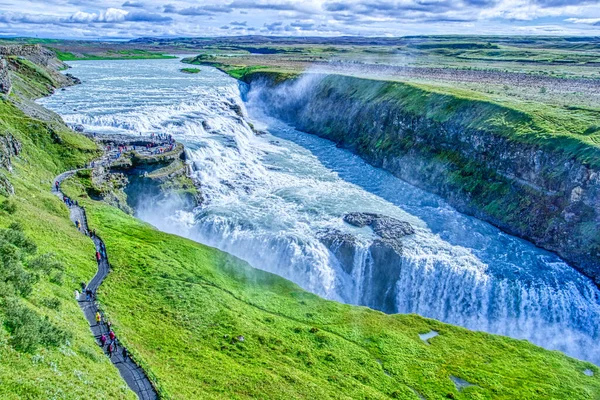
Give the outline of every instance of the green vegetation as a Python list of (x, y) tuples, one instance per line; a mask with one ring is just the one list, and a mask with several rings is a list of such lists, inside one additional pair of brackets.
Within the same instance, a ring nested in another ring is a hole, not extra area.
[(7, 101), (0, 100), (0, 134), (18, 141), (23, 146), (20, 155), (12, 159), (14, 173), (4, 173), (14, 187), (15, 194), (9, 198), (0, 195), (0, 360), (0, 399), (62, 398), (66, 399), (97, 398), (135, 398), (97, 345), (90, 333), (88, 324), (73, 297), (73, 293), (81, 281), (89, 281), (96, 271), (93, 244), (74, 229), (68, 218), (68, 212), (60, 200), (50, 193), (53, 178), (60, 172), (80, 165), (98, 154), (96, 147), (92, 142), (62, 126), (29, 117)]
[[(63, 185), (64, 190), (86, 208), (90, 224), (105, 240), (112, 270), (97, 296), (121, 339), (149, 373), (165, 398), (239, 399), (340, 398), (402, 399), (435, 398), (471, 399), (560, 398), (596, 399), (600, 390), (600, 368), (518, 340), (463, 329), (413, 315), (388, 315), (365, 308), (345, 305), (320, 298), (279, 277), (250, 267), (246, 263), (215, 249), (159, 231), (109, 205), (88, 198), (89, 174), (83, 173)], [(98, 347), (72, 294), (81, 281), (89, 281), (96, 271), (93, 243), (75, 229), (61, 200), (50, 193), (54, 177), (63, 171), (79, 167), (99, 155), (95, 143), (56, 122), (42, 121), (27, 115), (6, 100), (0, 100), (0, 134), (23, 145), (19, 157), (12, 157), (13, 172), (2, 171), (16, 192), (12, 197), (0, 195), (0, 399), (41, 398), (135, 398)], [(23, 93), (35, 94), (42, 74), (20, 75)], [(458, 391), (449, 377), (463, 378), (475, 385)], [(434, 329), (441, 334), (425, 344), (417, 335)], [(591, 378), (583, 373), (587, 368), (595, 373)], [(452, 100), (447, 106), (461, 107)], [(448, 109), (437, 116), (443, 119)]]
[[(517, 104), (495, 100), (483, 94), (454, 88), (442, 88), (430, 84), (408, 83), (357, 78), (340, 75), (329, 75), (321, 84), (323, 92), (333, 87), (343, 99), (357, 99), (367, 104), (392, 104), (398, 109), (410, 114), (426, 117), (436, 122), (443, 122), (452, 120), (466, 128), (482, 130), (494, 134), (502, 135), (520, 143), (533, 144), (563, 154), (565, 158), (573, 157), (588, 165), (600, 167), (600, 132), (595, 128), (600, 116), (600, 111), (576, 108), (561, 108), (529, 103)], [(229, 66), (221, 66), (222, 70), (239, 79), (249, 81), (258, 76), (265, 77), (275, 83), (296, 78), (298, 74), (284, 71), (262, 70)]]
[(139, 59), (168, 59), (177, 58), (176, 56), (161, 54), (163, 53), (157, 53), (144, 50), (121, 50), (117, 51), (113, 50), (108, 50), (104, 52), (91, 54), (87, 53), (83, 54), (76, 54), (67, 51), (63, 51), (53, 48), (59, 60), (64, 61), (101, 60), (116, 60)]
[[(121, 336), (150, 369), (163, 391), (172, 398), (338, 398), (341, 392), (348, 398), (417, 398), (412, 389), (429, 398), (515, 398), (593, 398), (600, 388), (600, 379), (587, 377), (581, 372), (586, 368), (597, 370), (595, 366), (570, 359), (557, 352), (548, 352), (526, 342), (467, 330), (412, 315), (388, 315), (367, 309), (324, 300), (277, 276), (254, 269), (231, 256), (176, 236), (165, 234), (105, 204), (89, 200), (79, 182), (73, 181), (63, 187), (86, 207), (90, 224), (105, 239), (113, 270), (102, 287), (99, 298)], [(450, 380), (449, 375), (455, 375), (477, 385), (458, 392)], [(428, 346), (417, 336), (432, 329), (441, 332)]]
[(191, 74), (196, 74), (202, 71), (198, 68), (183, 68), (179, 70), (182, 71), (180, 72)]

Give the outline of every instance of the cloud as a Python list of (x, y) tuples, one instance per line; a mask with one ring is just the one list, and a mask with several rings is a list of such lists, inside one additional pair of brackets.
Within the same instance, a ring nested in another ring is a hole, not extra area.
[(303, 30), (310, 30), (314, 28), (315, 26), (316, 25), (312, 22), (308, 22), (296, 21), (289, 24), (290, 27), (297, 28)]
[(533, 0), (532, 2), (537, 5), (544, 7), (557, 7), (576, 6), (580, 6), (592, 4), (597, 4), (597, 0)]
[(283, 28), (283, 23), (281, 22), (274, 22), (269, 24), (265, 23), (264, 26), (264, 30), (271, 31), (281, 31)]
[(212, 5), (196, 6), (179, 9), (172, 5), (168, 5), (163, 8), (165, 13), (175, 13), (181, 15), (191, 16), (195, 16), (212, 15), (220, 13), (231, 13), (233, 10), (226, 5)]
[(162, 15), (144, 11), (135, 11), (133, 12), (129, 12), (125, 17), (125, 21), (146, 22), (160, 22), (158, 23), (168, 22), (172, 21), (172, 18), (167, 16)]
[(598, 25), (600, 24), (600, 18), (569, 18), (564, 21), (569, 22), (576, 24)]
[[(596, 0), (305, 0), (301, 1), (283, 0), (169, 0), (164, 3), (158, 0), (109, 0), (105, 2), (94, 0), (0, 0), (0, 35), (29, 36), (34, 35), (53, 37), (97, 37), (116, 38), (140, 36), (204, 36), (242, 34), (257, 30), (275, 35), (363, 35), (378, 36), (426, 34), (507, 34), (517, 29), (529, 33), (564, 33), (595, 36), (600, 34), (600, 3)], [(233, 15), (242, 15), (243, 21), (231, 21)]]
[(140, 2), (132, 1), (127, 1), (122, 4), (122, 7), (127, 8), (144, 8), (144, 4)]
[(118, 22), (125, 21), (126, 16), (129, 15), (127, 11), (120, 9), (113, 8), (109, 8), (104, 11), (99, 13), (90, 13), (79, 11), (75, 13), (69, 17), (62, 20), (62, 22), (77, 23), (84, 23), (107, 22)]

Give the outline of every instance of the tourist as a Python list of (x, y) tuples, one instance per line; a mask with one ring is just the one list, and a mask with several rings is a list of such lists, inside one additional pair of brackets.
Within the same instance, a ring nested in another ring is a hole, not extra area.
[(107, 339), (106, 335), (104, 334), (102, 334), (100, 338), (101, 346), (104, 347), (106, 343)]
[(102, 318), (100, 313), (98, 312), (97, 311), (95, 317), (97, 324), (97, 325), (101, 325)]
[(108, 349), (108, 354), (109, 358), (112, 358), (113, 348), (113, 344), (111, 344), (113, 343), (109, 344)]
[(123, 361), (126, 362), (128, 357), (128, 352), (126, 348), (124, 346), (122, 350)]
[(111, 330), (109, 333), (109, 338), (112, 340), (110, 341), (114, 341), (115, 337), (116, 337), (115, 333)]
[(100, 252), (96, 251), (96, 256), (98, 263), (101, 259), (101, 255)]
[(74, 293), (75, 299), (75, 300), (79, 301), (80, 298), (80, 294), (78, 290), (76, 289)]

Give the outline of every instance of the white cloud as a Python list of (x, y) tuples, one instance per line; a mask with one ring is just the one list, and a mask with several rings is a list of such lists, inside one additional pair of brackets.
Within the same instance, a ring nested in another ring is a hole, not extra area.
[[(33, 35), (58, 37), (119, 37), (158, 36), (203, 36), (250, 33), (254, 29), (266, 34), (297, 35), (376, 35), (380, 36), (426, 34), (501, 34), (512, 33), (517, 29), (526, 32), (544, 32), (550, 34), (565, 32), (576, 35), (600, 35), (600, 3), (596, 0), (306, 0), (302, 1), (282, 0), (166, 0), (105, 0), (101, 2), (89, 0), (1, 0), (0, 5), (0, 33), (6, 35)], [(237, 23), (234, 15), (248, 15)], [(231, 29), (220, 29), (226, 25)]]

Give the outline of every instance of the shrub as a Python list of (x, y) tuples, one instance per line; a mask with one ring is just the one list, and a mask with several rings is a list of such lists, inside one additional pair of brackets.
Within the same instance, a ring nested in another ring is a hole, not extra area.
[(34, 352), (40, 345), (49, 346), (58, 346), (65, 343), (69, 339), (70, 335), (65, 331), (51, 323), (47, 317), (43, 318), (34, 311), (20, 303), (18, 299), (13, 298), (6, 301), (6, 314), (5, 325), (11, 336), (10, 343), (16, 350), (24, 352)]
[(16, 203), (11, 200), (7, 199), (0, 203), (0, 211), (2, 211), (6, 213), (11, 215), (15, 213), (17, 208)]

